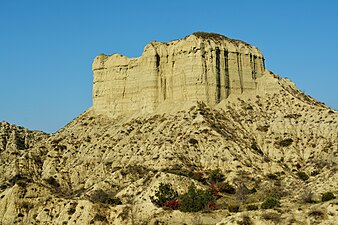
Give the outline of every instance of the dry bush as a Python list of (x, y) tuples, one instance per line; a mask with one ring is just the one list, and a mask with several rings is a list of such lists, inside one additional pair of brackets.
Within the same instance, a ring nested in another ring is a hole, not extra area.
[(310, 216), (315, 218), (316, 219), (324, 219), (326, 214), (321, 210), (316, 209), (311, 211), (307, 214)]

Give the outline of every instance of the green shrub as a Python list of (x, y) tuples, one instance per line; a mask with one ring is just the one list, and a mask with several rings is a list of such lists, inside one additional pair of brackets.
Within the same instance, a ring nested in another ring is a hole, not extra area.
[(217, 169), (209, 171), (208, 176), (208, 178), (209, 182), (214, 183), (216, 183), (221, 182), (225, 180), (225, 178), (220, 169)]
[(155, 196), (151, 196), (150, 198), (152, 202), (156, 205), (161, 207), (166, 203), (169, 201), (172, 201), (177, 199), (178, 197), (178, 192), (173, 189), (171, 184), (167, 184), (161, 183), (160, 182), (159, 189), (155, 191)]
[(298, 170), (297, 175), (301, 180), (305, 181), (309, 179), (309, 177), (305, 172), (299, 171)]
[(266, 198), (264, 202), (261, 204), (261, 208), (264, 209), (271, 209), (276, 207), (280, 207), (280, 202), (279, 198), (271, 196), (267, 198)]
[(328, 201), (334, 199), (335, 199), (335, 197), (333, 193), (331, 192), (326, 192), (322, 194), (322, 202)]
[(95, 203), (101, 203), (114, 205), (118, 205), (122, 204), (121, 200), (117, 197), (115, 197), (107, 193), (100, 189), (96, 190), (95, 190), (93, 194), (90, 196), (90, 200)]
[(188, 190), (181, 198), (181, 203), (179, 207), (180, 210), (184, 212), (195, 212), (203, 210), (208, 204), (210, 202), (214, 200), (214, 198), (211, 192), (207, 190), (197, 189), (195, 185), (191, 184), (188, 189)]

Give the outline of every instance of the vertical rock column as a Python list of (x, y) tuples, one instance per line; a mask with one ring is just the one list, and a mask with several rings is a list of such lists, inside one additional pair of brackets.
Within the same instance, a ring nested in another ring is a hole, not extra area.
[(138, 103), (139, 109), (143, 112), (152, 112), (156, 108), (159, 103), (159, 88), (163, 93), (163, 85), (159, 87), (159, 78), (160, 58), (154, 47), (150, 44), (145, 48), (144, 52), (140, 58), (138, 66), (140, 67), (140, 69), (137, 80), (138, 84), (140, 87), (140, 92), (138, 97), (139, 101)]

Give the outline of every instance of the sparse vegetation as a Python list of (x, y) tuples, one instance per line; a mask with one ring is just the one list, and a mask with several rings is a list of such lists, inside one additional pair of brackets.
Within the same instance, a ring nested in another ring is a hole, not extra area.
[(195, 35), (195, 36), (200, 38), (209, 39), (215, 41), (228, 40), (226, 41), (232, 42), (237, 44), (239, 43), (243, 43), (245, 45), (250, 46), (249, 44), (243, 41), (232, 39), (229, 38), (223, 35), (215, 33), (207, 32), (195, 32), (191, 35)]
[(223, 35), (215, 33), (203, 32), (195, 32), (191, 35), (195, 35), (195, 36), (207, 39), (215, 39), (213, 40), (217, 39), (215, 40), (229, 39)]
[(176, 201), (178, 197), (178, 195), (177, 191), (173, 189), (171, 184), (167, 184), (161, 183), (160, 182), (159, 189), (155, 191), (155, 195), (150, 197), (151, 201), (156, 205), (161, 207), (166, 206), (166, 207), (175, 206), (176, 209), (176, 203), (178, 204)]
[(334, 199), (335, 199), (335, 197), (333, 193), (331, 192), (326, 192), (322, 194), (322, 200), (323, 202), (328, 201)]
[(269, 196), (271, 197), (266, 198), (264, 202), (261, 204), (261, 208), (264, 209), (270, 209), (278, 207), (280, 207), (280, 202), (279, 198), (273, 196)]
[(195, 212), (200, 211), (206, 208), (209, 202), (213, 201), (215, 199), (214, 198), (211, 192), (207, 190), (197, 189), (195, 185), (191, 184), (188, 189), (188, 190), (181, 198), (181, 203), (179, 209), (184, 212)]
[[(97, 116), (92, 109), (84, 114), (82, 121), (77, 119), (68, 126), (38, 142), (27, 137), (26, 145), (31, 147), (24, 151), (18, 151), (11, 141), (12, 137), (5, 132), (1, 149), (4, 174), (0, 182), (0, 200), (5, 203), (13, 200), (16, 210), (13, 214), (17, 222), (36, 224), (44, 222), (79, 223), (107, 224), (115, 219), (129, 224), (164, 223), (171, 224), (178, 216), (182, 216), (182, 222), (197, 224), (206, 223), (207, 217), (224, 223), (253, 224), (286, 224), (314, 222), (318, 219), (336, 220), (335, 208), (338, 204), (334, 199), (337, 192), (334, 178), (337, 173), (335, 136), (336, 114), (328, 115), (329, 108), (321, 108), (307, 103), (282, 88), (273, 93), (263, 93), (256, 104), (254, 95), (242, 95), (237, 99), (236, 92), (232, 98), (225, 99), (230, 92), (228, 78), (229, 68), (221, 68), (233, 59), (226, 49), (216, 49), (213, 41), (198, 39), (206, 44), (211, 42), (213, 54), (201, 52), (198, 46), (180, 50), (180, 54), (200, 54), (207, 60), (212, 56), (213, 68), (202, 73), (214, 72), (221, 76), (221, 93), (220, 98), (225, 100), (217, 107), (210, 107), (204, 103), (190, 108), (185, 106), (182, 110), (154, 116), (147, 115), (132, 118)], [(256, 68), (263, 59), (251, 54), (236, 60), (249, 61)], [(268, 76), (266, 81), (275, 81), (274, 85), (290, 86), (282, 77), (277, 81), (272, 76)], [(120, 193), (124, 206), (112, 207), (122, 202), (114, 193)], [(163, 78), (160, 86), (171, 85), (170, 81)], [(170, 68), (175, 68), (175, 63), (170, 60)], [(180, 210), (184, 212), (203, 212), (201, 213), (182, 213), (174, 210)], [(164, 44), (156, 43), (155, 47), (164, 47)], [(89, 211), (91, 213), (84, 217), (80, 215)], [(123, 74), (127, 68), (121, 67), (120, 70)], [(92, 114), (96, 120), (87, 119)], [(70, 204), (79, 201), (79, 206)], [(188, 189), (189, 181), (194, 183)], [(320, 125), (320, 129), (314, 129)]]

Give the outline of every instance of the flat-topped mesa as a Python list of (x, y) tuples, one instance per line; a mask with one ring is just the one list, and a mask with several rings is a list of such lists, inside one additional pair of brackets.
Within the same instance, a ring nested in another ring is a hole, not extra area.
[(239, 40), (230, 39), (218, 34), (197, 32), (180, 40), (171, 41), (167, 43), (157, 42), (151, 42), (145, 47), (142, 55), (138, 58), (130, 58), (117, 54), (107, 56), (102, 54), (96, 57), (92, 66), (94, 75), (93, 94), (93, 107), (96, 112), (107, 114), (121, 114), (133, 112), (153, 112), (161, 103), (168, 102), (175, 104), (196, 101), (202, 101), (212, 106), (231, 95), (236, 95), (248, 91), (256, 89), (257, 84), (256, 79), (262, 76), (264, 69), (264, 57), (257, 48)]

